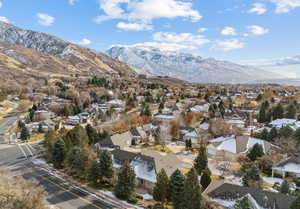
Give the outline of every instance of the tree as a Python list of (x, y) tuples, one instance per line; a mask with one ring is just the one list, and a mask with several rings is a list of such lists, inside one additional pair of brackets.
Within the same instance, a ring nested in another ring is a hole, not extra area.
[(65, 158), (65, 144), (63, 140), (59, 139), (59, 140), (55, 142), (52, 153), (52, 160), (55, 168), (60, 168), (64, 167), (62, 165)]
[(251, 207), (247, 198), (248, 197), (245, 197), (237, 201), (236, 202), (234, 206), (234, 209), (249, 209), (253, 208)]
[(273, 113), (273, 118), (274, 120), (283, 118), (284, 116), (284, 110), (281, 104), (280, 103), (274, 108)]
[[(270, 141), (274, 141), (274, 140), (278, 135), (277, 129), (274, 127), (270, 130), (268, 137), (268, 138)], [(299, 133), (300, 135), (300, 132)]]
[(202, 174), (201, 178), (200, 183), (204, 191), (207, 187), (208, 187), (211, 182), (211, 172), (207, 169), (203, 171)]
[(263, 148), (262, 145), (261, 145), (257, 143), (258, 144), (255, 144), (251, 150), (247, 155), (247, 156), (251, 161), (255, 161), (258, 157), (262, 157), (264, 154)]
[(98, 138), (97, 130), (94, 128), (89, 124), (85, 127), (86, 131), (87, 135), (88, 135), (89, 141), (89, 145), (91, 145), (96, 143)]
[(43, 127), (41, 123), (39, 123), (38, 130), (39, 133), (44, 133)]
[(265, 105), (261, 105), (261, 106), (258, 117), (258, 122), (261, 123), (267, 122), (266, 121), (266, 109)]
[(280, 187), (280, 192), (284, 194), (288, 194), (290, 189), (289, 186), (288, 182), (287, 181), (283, 181)]
[(68, 151), (66, 158), (66, 161), (67, 171), (70, 175), (74, 175), (76, 177), (81, 177), (84, 173), (86, 168), (88, 157), (86, 150), (82, 148), (75, 146)]
[(300, 142), (300, 128), (297, 128), (294, 134), (294, 138), (299, 142)]
[(208, 168), (208, 162), (206, 150), (206, 147), (202, 146), (201, 146), (199, 150), (198, 155), (194, 161), (194, 167), (196, 170), (199, 176), (200, 175), (201, 175), (204, 170)]
[(291, 137), (294, 133), (294, 131), (291, 127), (287, 125), (288, 126), (285, 126), (281, 128), (280, 127), (279, 133), (280, 137), (287, 138)]
[(178, 139), (178, 138), (180, 134), (180, 127), (178, 122), (174, 120), (175, 121), (171, 121), (170, 123), (171, 127), (170, 129), (170, 133), (173, 139)]
[(261, 180), (260, 173), (258, 168), (254, 166), (253, 166), (248, 169), (247, 169), (245, 174), (244, 175), (242, 179), (244, 186), (249, 186), (256, 187), (256, 188), (261, 186)]
[(291, 204), (289, 208), (290, 209), (299, 209), (300, 207), (300, 195), (298, 195), (298, 196)]
[(88, 180), (94, 184), (92, 185), (95, 185), (96, 186), (100, 181), (101, 176), (100, 175), (101, 173), (100, 164), (99, 160), (95, 159), (97, 160), (93, 160), (89, 169), (88, 170)]
[(202, 190), (201, 187), (199, 183), (198, 176), (196, 171), (193, 167), (187, 174), (186, 179), (184, 183), (184, 203), (185, 209), (201, 209), (202, 207), (202, 200), (201, 194)]
[(157, 177), (157, 181), (154, 187), (153, 192), (153, 196), (154, 200), (161, 202), (163, 204), (167, 201), (168, 193), (169, 183), (169, 179), (164, 169), (163, 169), (158, 173)]
[(99, 159), (100, 162), (99, 163), (100, 168), (99, 173), (101, 179), (106, 178), (104, 179), (109, 180), (113, 178), (114, 174), (112, 159), (110, 152), (109, 152), (106, 150), (105, 150), (101, 152)]
[(170, 178), (170, 188), (169, 190), (170, 198), (173, 204), (174, 209), (182, 209), (185, 207), (184, 196), (184, 188), (185, 178), (181, 171), (178, 169), (174, 171)]
[(22, 141), (25, 141), (29, 139), (30, 137), (29, 131), (28, 131), (27, 127), (24, 126), (23, 128), (22, 126), (20, 138)]
[(118, 176), (117, 182), (115, 185), (114, 189), (114, 193), (119, 199), (128, 200), (132, 195), (134, 191), (135, 187), (135, 175), (134, 171), (130, 166), (129, 162), (127, 160), (123, 166)]
[(267, 129), (265, 127), (261, 133), (261, 139), (266, 140), (268, 140), (269, 136), (269, 133)]
[(81, 126), (80, 125), (76, 125), (74, 128), (67, 132), (67, 133), (63, 138), (66, 144), (67, 149), (69, 150), (71, 147), (76, 146), (83, 148), (87, 147), (87, 146), (89, 142), (89, 138), (87, 134), (85, 129)]
[(292, 102), (291, 105), (290, 103), (286, 109), (286, 110), (285, 116), (286, 118), (295, 119), (297, 111), (295, 106)]

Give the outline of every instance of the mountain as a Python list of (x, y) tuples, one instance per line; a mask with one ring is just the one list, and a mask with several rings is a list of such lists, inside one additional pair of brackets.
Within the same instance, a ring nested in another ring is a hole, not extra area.
[(281, 78), (279, 75), (259, 69), (254, 67), (237, 64), (225, 61), (221, 61), (211, 58), (205, 59), (197, 55), (186, 53), (163, 51), (155, 48), (140, 46), (114, 46), (107, 51), (107, 52), (112, 58), (117, 59), (128, 64), (139, 73), (173, 77), (189, 81), (189, 82), (210, 83), (249, 83), (259, 81), (257, 80), (264, 81), (270, 79), (277, 79)]
[(45, 76), (65, 76), (78, 74), (79, 75), (106, 74), (117, 74), (131, 75), (135, 73), (128, 65), (110, 57), (106, 54), (82, 47), (47, 34), (19, 28), (12, 25), (0, 21), (0, 80), (3, 79), (3, 74), (5, 73), (6, 78), (11, 78), (23, 76), (29, 77), (36, 76), (34, 77)]
[(272, 72), (283, 75), (284, 76), (293, 79), (300, 79), (300, 54), (295, 56), (288, 57), (273, 59), (256, 60), (250, 61), (244, 61), (244, 63), (250, 65)]

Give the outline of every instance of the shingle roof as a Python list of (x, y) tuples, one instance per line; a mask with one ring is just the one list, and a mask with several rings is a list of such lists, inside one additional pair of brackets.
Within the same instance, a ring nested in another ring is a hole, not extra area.
[(294, 198), (295, 197), (285, 195), (281, 193), (278, 193), (261, 190), (256, 188), (244, 187), (242, 186), (225, 183), (220, 186), (216, 188), (208, 193), (208, 196), (212, 198), (227, 200), (233, 200), (238, 199), (245, 196), (245, 195), (250, 194), (256, 201), (259, 205), (267, 209), (288, 209), (289, 204), (291, 203)]

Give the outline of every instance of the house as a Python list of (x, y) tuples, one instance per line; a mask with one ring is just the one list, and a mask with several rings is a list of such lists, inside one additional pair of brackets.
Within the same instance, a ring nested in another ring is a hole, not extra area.
[(274, 174), (278, 174), (282, 176), (284, 179), (287, 175), (288, 176), (300, 177), (300, 157), (290, 157), (280, 162), (273, 167), (272, 168), (272, 176), (274, 176)]
[(119, 170), (126, 161), (130, 162), (130, 164), (134, 171), (137, 179), (137, 187), (147, 190), (149, 192), (151, 192), (156, 182), (156, 173), (155, 162), (153, 158), (142, 154), (138, 154), (118, 149), (116, 149), (112, 151), (113, 166), (116, 170), (118, 172)]
[(189, 140), (191, 140), (192, 144), (199, 144), (200, 142), (200, 137), (197, 132), (195, 128), (187, 127), (181, 127), (180, 130), (180, 136), (181, 134), (180, 138), (184, 141)]
[(207, 148), (208, 155), (217, 159), (224, 160), (233, 161), (237, 161), (240, 155), (244, 155), (248, 153), (252, 148), (255, 144), (259, 144), (262, 146), (264, 153), (268, 153), (273, 145), (266, 141), (259, 139), (253, 138), (249, 136), (237, 136), (231, 135), (233, 136), (221, 137), (217, 138), (209, 141), (210, 143)]
[(294, 197), (286, 195), (281, 193), (277, 193), (268, 191), (260, 190), (256, 188), (245, 187), (237, 185), (227, 183), (223, 181), (215, 181), (210, 184), (202, 194), (205, 200), (209, 202), (213, 202), (225, 208), (230, 209), (234, 209), (234, 206), (238, 200), (245, 198), (247, 199), (249, 204), (252, 209), (288, 209), (288, 207), (294, 199)]
[(111, 140), (114, 146), (117, 146), (121, 148), (119, 149), (123, 149), (132, 145), (132, 136), (128, 130), (127, 132), (120, 134), (116, 134), (111, 136)]

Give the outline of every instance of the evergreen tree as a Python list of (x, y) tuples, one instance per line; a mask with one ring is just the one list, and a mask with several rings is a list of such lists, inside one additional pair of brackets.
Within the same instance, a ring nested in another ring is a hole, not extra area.
[[(268, 137), (268, 138), (270, 141), (274, 141), (274, 140), (278, 135), (277, 129), (274, 127), (270, 130)], [(300, 132), (299, 133), (300, 135)]]
[(65, 158), (65, 144), (63, 140), (60, 139), (54, 143), (54, 146), (52, 152), (52, 160), (55, 168), (60, 168), (64, 167), (62, 165)]
[(178, 169), (174, 171), (170, 178), (170, 187), (169, 191), (170, 195), (170, 198), (173, 204), (174, 209), (182, 209), (185, 207), (184, 196), (184, 190), (185, 178), (184, 176), (179, 169)]
[(291, 104), (289, 104), (286, 110), (285, 118), (286, 116), (286, 118), (295, 119), (297, 111), (296, 108), (292, 102)]
[(25, 127), (22, 127), (20, 137), (21, 140), (24, 141), (28, 140), (30, 137), (29, 131), (28, 131), (27, 127), (23, 126)]
[(258, 121), (259, 123), (263, 123), (266, 122), (266, 117), (267, 119), (266, 115), (266, 111), (267, 111), (265, 106), (264, 103), (263, 103), (260, 108), (259, 114), (258, 117)]
[(251, 186), (253, 182), (259, 182), (261, 179), (259, 169), (254, 166), (253, 166), (246, 170), (246, 171), (242, 179), (244, 186)]
[(251, 207), (247, 198), (248, 197), (245, 197), (240, 200), (236, 201), (235, 206), (234, 204), (234, 209), (252, 209), (252, 207)]
[(255, 144), (251, 150), (247, 155), (247, 156), (251, 161), (255, 161), (258, 157), (262, 157), (264, 154), (263, 148), (260, 144), (256, 143), (258, 144)]
[(261, 139), (266, 140), (268, 140), (269, 136), (269, 133), (267, 129), (265, 127), (261, 133)]
[(89, 124), (85, 127), (86, 131), (86, 132), (88, 136), (89, 140), (89, 145), (91, 145), (97, 143), (98, 139), (98, 135), (96, 129), (94, 128)]
[(115, 185), (114, 189), (114, 193), (119, 199), (128, 200), (132, 195), (134, 191), (135, 187), (135, 175), (134, 171), (130, 166), (129, 162), (125, 162), (125, 163), (121, 169), (120, 174), (119, 172), (117, 182)]
[(67, 133), (63, 138), (66, 144), (67, 149), (69, 150), (71, 147), (76, 146), (83, 148), (84, 148), (88, 145), (89, 141), (89, 138), (87, 134), (85, 129), (81, 126), (80, 125), (76, 125), (74, 128), (67, 132)]
[(208, 187), (211, 182), (211, 172), (207, 169), (203, 171), (202, 174), (201, 178), (200, 183), (204, 191), (207, 187)]
[(161, 202), (163, 205), (166, 201), (167, 203), (168, 192), (169, 184), (169, 180), (167, 175), (164, 169), (163, 169), (158, 173), (157, 177), (157, 181), (154, 187), (153, 192), (153, 196), (154, 200)]
[(23, 129), (21, 128), (25, 127), (25, 123), (20, 120), (18, 122), (18, 128)]
[(299, 209), (300, 207), (300, 195), (298, 195), (298, 196), (291, 204), (289, 208), (290, 209)]
[(88, 156), (86, 150), (76, 146), (73, 146), (68, 152), (66, 158), (66, 163), (68, 171), (68, 172), (70, 175), (74, 175), (75, 177), (79, 177), (83, 175), (84, 174), (88, 158)]
[(187, 174), (186, 179), (184, 185), (184, 209), (201, 209), (202, 207), (202, 199), (201, 195), (202, 191), (201, 187), (199, 183), (198, 176), (196, 171), (193, 167)]
[(294, 134), (294, 138), (299, 142), (300, 142), (300, 128), (297, 128)]
[(94, 184), (92, 185), (97, 185), (100, 181), (101, 176), (100, 175), (101, 171), (100, 166), (100, 162), (98, 160), (94, 160), (91, 165), (88, 171), (88, 180)]
[(104, 177), (106, 180), (109, 180), (113, 178), (114, 174), (112, 158), (111, 153), (106, 150), (102, 151), (99, 158), (100, 164), (100, 176), (103, 180)]
[(288, 194), (290, 189), (289, 186), (288, 182), (287, 181), (283, 181), (280, 187), (280, 192), (284, 194)]
[(44, 133), (44, 131), (41, 123), (39, 123), (38, 130), (39, 133)]
[(196, 170), (199, 176), (200, 175), (201, 175), (204, 170), (208, 168), (208, 162), (206, 150), (206, 147), (202, 146), (201, 146), (199, 150), (198, 155), (196, 158), (194, 162), (194, 167)]
[(273, 118), (274, 120), (283, 118), (284, 116), (284, 110), (281, 104), (279, 103), (273, 110)]
[(279, 133), (280, 137), (287, 138), (288, 138), (292, 136), (293, 136), (294, 132), (294, 130), (289, 126), (286, 126), (282, 127), (279, 131)]

